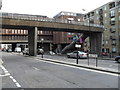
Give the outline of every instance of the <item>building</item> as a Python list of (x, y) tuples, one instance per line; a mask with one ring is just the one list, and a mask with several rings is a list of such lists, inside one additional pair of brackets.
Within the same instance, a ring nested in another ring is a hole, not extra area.
[[(23, 49), (22, 50), (26, 47), (28, 47), (28, 30), (18, 29), (0, 29), (0, 39), (2, 39), (2, 43), (1, 48), (2, 50), (4, 46), (5, 48), (3, 49), (7, 49), (7, 46), (11, 44), (12, 49), (14, 52), (15, 47), (19, 46)], [(49, 50), (50, 48), (50, 44), (53, 43), (53, 32), (51, 31), (45, 31), (39, 30), (38, 33), (38, 47), (42, 47), (42, 44), (41, 39), (44, 39), (44, 42), (45, 50)], [(2, 15), (2, 17), (11, 18), (13, 17), (19, 19), (19, 18), (24, 19), (22, 20), (29, 18), (27, 19), (34, 20), (38, 19), (42, 21), (43, 21), (49, 18), (47, 16), (37, 15), (22, 14), (12, 13), (7, 13), (3, 12)]]
[[(53, 32), (53, 43), (58, 46), (56, 46), (59, 53), (65, 46), (69, 44), (73, 41), (73, 37), (74, 35), (78, 35), (79, 37), (80, 33), (76, 33), (64, 32)], [(56, 20), (60, 20), (61, 22), (65, 22), (69, 24), (79, 23), (83, 22), (83, 17), (84, 15), (79, 13), (69, 12), (61, 11), (61, 12), (54, 16), (55, 21)]]
[(114, 0), (110, 2), (90, 12), (84, 15), (84, 19), (86, 24), (95, 24), (104, 25), (104, 32), (102, 36), (102, 52), (104, 52), (108, 53), (108, 54), (113, 56), (120, 55), (120, 0)]

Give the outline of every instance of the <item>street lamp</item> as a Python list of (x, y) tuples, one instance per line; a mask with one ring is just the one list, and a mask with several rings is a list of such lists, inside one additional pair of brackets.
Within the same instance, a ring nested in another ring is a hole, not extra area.
[[(89, 27), (88, 25), (89, 29), (89, 44), (90, 42), (91, 33), (90, 30), (90, 12), (88, 15), (88, 19)], [(89, 55), (91, 52), (91, 50), (89, 46), (88, 57), (88, 66), (89, 64)], [(85, 14), (89, 13), (88, 12), (87, 13), (85, 9), (83, 9), (81, 10), (85, 12)], [(90, 43), (89, 45), (91, 45)]]
[(2, 0), (0, 0), (0, 11), (2, 7)]
[[(88, 23), (89, 31), (89, 42), (90, 40), (91, 35), (90, 28), (90, 12), (88, 15), (88, 21), (89, 25)], [(85, 12), (85, 14), (89, 13), (88, 12), (87, 13), (85, 9), (83, 9), (81, 10)], [(91, 49), (89, 47), (89, 53), (91, 53)]]
[(41, 50), (42, 56), (43, 59), (43, 44), (44, 38), (41, 38), (42, 48), (42, 52)]

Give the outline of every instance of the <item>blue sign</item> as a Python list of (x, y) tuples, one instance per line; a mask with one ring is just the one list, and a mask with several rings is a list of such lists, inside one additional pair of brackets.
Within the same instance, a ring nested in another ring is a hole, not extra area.
[(73, 36), (73, 41), (74, 41), (78, 40), (78, 36), (76, 35)]

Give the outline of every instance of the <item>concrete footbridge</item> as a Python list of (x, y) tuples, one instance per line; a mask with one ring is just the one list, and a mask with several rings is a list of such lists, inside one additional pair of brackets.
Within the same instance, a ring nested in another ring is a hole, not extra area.
[(86, 36), (86, 35), (90, 37), (90, 41), (92, 45), (90, 45), (91, 51), (99, 52), (97, 53), (100, 54), (101, 50), (102, 35), (103, 29), (104, 31), (103, 26), (102, 26), (95, 24), (88, 24), (90, 25), (83, 23), (85, 22), (74, 22), (76, 21), (70, 22), (70, 23), (65, 20), (50, 18), (39, 16), (34, 15), (30, 16), (32, 15), (20, 14), (15, 14), (9, 13), (6, 15), (2, 15), (0, 18), (2, 22), (2, 24), (1, 22), (2, 28), (7, 29), (24, 29), (28, 30), (28, 41), (30, 56), (36, 56), (37, 44), (37, 32), (38, 30), (49, 31), (54, 31), (69, 32), (73, 32), (84, 33), (82, 34)]

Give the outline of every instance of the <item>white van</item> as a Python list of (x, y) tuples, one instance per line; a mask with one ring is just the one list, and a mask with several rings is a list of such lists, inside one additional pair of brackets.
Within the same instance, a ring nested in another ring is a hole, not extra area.
[(19, 52), (20, 53), (21, 52), (21, 48), (20, 47), (16, 47), (15, 50), (15, 52)]

